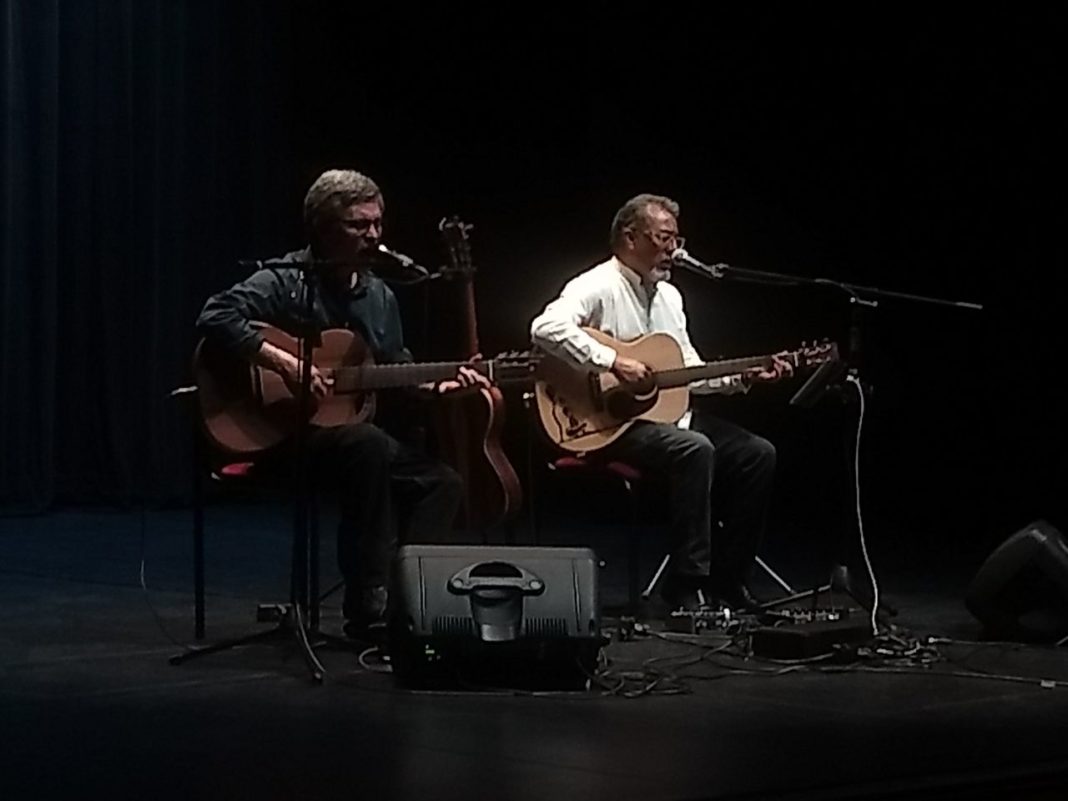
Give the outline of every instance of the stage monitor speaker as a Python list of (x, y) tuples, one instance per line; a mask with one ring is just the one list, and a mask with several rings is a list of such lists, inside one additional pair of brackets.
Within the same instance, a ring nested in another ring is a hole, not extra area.
[(410, 686), (496, 686), (571, 689), (581, 687), (596, 668), (601, 641), (596, 558), (589, 548), (431, 545), (410, 545), (400, 548), (393, 564), (389, 617), (390, 658), (395, 676)]
[(1045, 520), (1038, 520), (1010, 537), (989, 556), (972, 580), (965, 599), (966, 607), (983, 625), (987, 635), (998, 639), (1032, 642), (1054, 642), (1068, 635), (1068, 546), (1063, 535)]

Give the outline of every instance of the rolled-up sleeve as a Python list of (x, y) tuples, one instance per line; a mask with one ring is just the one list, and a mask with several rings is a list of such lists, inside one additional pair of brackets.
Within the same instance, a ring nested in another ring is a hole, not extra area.
[(543, 311), (531, 321), (530, 332), (532, 342), (547, 352), (582, 368), (595, 367), (604, 370), (611, 369), (617, 355), (614, 349), (599, 342), (582, 330), (580, 326), (591, 324), (599, 316), (602, 300), (592, 282), (574, 279), (565, 286), (559, 297), (548, 304)]
[(264, 335), (252, 321), (269, 321), (277, 318), (284, 313), (287, 289), (279, 273), (269, 269), (262, 269), (230, 288), (211, 296), (206, 302), (197, 320), (197, 332), (229, 351), (246, 358), (251, 358), (261, 347)]

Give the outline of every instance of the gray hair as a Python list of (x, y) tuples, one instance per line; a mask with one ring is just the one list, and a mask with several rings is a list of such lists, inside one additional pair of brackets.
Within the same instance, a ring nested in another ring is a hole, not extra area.
[(384, 212), (384, 202), (378, 185), (369, 177), (357, 171), (341, 169), (332, 169), (324, 172), (315, 180), (306, 193), (303, 209), (304, 221), (309, 237), (313, 237), (325, 222), (338, 218), (341, 210), (356, 203), (377, 202)]
[(620, 244), (625, 230), (634, 226), (639, 220), (648, 222), (648, 206), (655, 206), (660, 208), (677, 218), (680, 210), (677, 202), (665, 196), (643, 193), (629, 199), (617, 212), (612, 222), (610, 236), (610, 244), (614, 248)]

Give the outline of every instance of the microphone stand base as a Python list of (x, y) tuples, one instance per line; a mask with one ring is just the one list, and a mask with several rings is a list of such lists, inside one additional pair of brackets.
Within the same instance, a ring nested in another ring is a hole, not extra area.
[(195, 647), (171, 657), (168, 663), (178, 665), (203, 656), (249, 645), (270, 643), (278, 641), (288, 645), (296, 644), (304, 659), (312, 681), (322, 684), (326, 671), (314, 650), (328, 645), (339, 645), (345, 647), (355, 647), (342, 638), (324, 634), (316, 630), (309, 630), (305, 624), (303, 614), (298, 605), (287, 604), (261, 604), (257, 611), (257, 619), (261, 622), (277, 621), (277, 625), (267, 630), (220, 641), (210, 645)]

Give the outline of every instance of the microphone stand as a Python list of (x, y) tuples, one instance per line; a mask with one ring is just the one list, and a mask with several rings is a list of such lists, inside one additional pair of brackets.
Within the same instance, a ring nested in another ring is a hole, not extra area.
[[(735, 267), (724, 263), (705, 264), (692, 257), (680, 247), (671, 255), (673, 264), (708, 279), (717, 280), (735, 280), (779, 286), (824, 286), (840, 290), (847, 294), (851, 308), (848, 347), (844, 367), (827, 371), (819, 370), (790, 400), (791, 405), (810, 406), (831, 389), (831, 383), (846, 375), (855, 382), (860, 393), (870, 397), (873, 388), (861, 379), (862, 342), (861, 329), (864, 308), (877, 309), (880, 299), (896, 299), (954, 308), (978, 311), (984, 309), (981, 304), (863, 286), (819, 277), (807, 277)], [(831, 579), (827, 584), (762, 605), (762, 609), (766, 610), (810, 597), (814, 607), (820, 594), (833, 590), (842, 591), (871, 613), (873, 601), (850, 581), (846, 565), (838, 565), (833, 569)], [(886, 616), (896, 616), (897, 610), (882, 601), (877, 615), (880, 623), (887, 624)], [(817, 386), (809, 385), (819, 381)]]
[[(344, 647), (352, 647), (343, 638), (333, 637), (318, 631), (319, 600), (318, 595), (318, 528), (310, 525), (312, 510), (307, 447), (312, 405), (311, 379), (314, 349), (321, 345), (321, 332), (315, 321), (315, 298), (317, 294), (318, 272), (337, 264), (313, 260), (285, 262), (279, 260), (278, 266), (301, 269), (303, 289), (303, 319), (298, 322), (298, 347), (301, 371), (297, 402), (298, 416), (294, 438), (294, 473), (295, 497), (293, 523), (289, 604), (261, 604), (257, 613), (258, 620), (277, 620), (277, 625), (272, 629), (188, 650), (171, 658), (169, 663), (177, 665), (196, 657), (248, 644), (295, 638), (314, 682), (321, 683), (326, 671), (313, 649), (326, 644), (338, 644)], [(309, 637), (309, 631), (316, 635), (314, 644)], [(310, 622), (306, 623), (305, 618), (310, 609)], [(264, 262), (256, 262), (262, 269)]]
[[(317, 521), (312, 523), (313, 508), (309, 464), (308, 437), (313, 409), (312, 374), (314, 349), (322, 345), (322, 333), (315, 321), (315, 300), (318, 294), (318, 282), (322, 272), (334, 269), (343, 263), (334, 261), (310, 260), (296, 263), (302, 273), (304, 300), (304, 316), (298, 331), (299, 355), (301, 370), (298, 403), (298, 420), (294, 437), (294, 472), (296, 491), (291, 569), (290, 601), (279, 624), (279, 630), (290, 630), (296, 638), (312, 677), (317, 682), (322, 682), (325, 669), (315, 653), (317, 647), (331, 645), (350, 651), (353, 646), (347, 639), (327, 634), (319, 630), (319, 609), (318, 558), (319, 546)], [(314, 643), (309, 637), (309, 632), (315, 635)]]
[[(281, 624), (292, 629), (313, 679), (321, 683), (325, 671), (309, 640), (303, 614), (309, 609), (309, 579), (311, 540), (310, 514), (311, 510), (307, 444), (312, 406), (312, 370), (314, 349), (322, 344), (321, 332), (315, 322), (315, 298), (318, 293), (318, 264), (301, 264), (305, 318), (301, 321), (298, 340), (301, 369), (296, 430), (294, 438), (294, 468), (296, 491), (294, 510), (294, 530), (291, 561), (290, 602)], [(317, 584), (314, 573), (310, 582)], [(317, 595), (318, 586), (312, 588)]]

